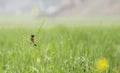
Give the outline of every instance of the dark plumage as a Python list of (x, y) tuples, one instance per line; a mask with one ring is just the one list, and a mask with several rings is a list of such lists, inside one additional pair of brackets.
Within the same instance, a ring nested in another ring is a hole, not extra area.
[(35, 35), (31, 35), (31, 42), (35, 45), (33, 46), (37, 46), (35, 43)]

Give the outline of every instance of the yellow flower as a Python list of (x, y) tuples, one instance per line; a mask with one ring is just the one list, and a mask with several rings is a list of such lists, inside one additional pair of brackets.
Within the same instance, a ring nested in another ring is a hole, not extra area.
[(33, 10), (33, 11), (37, 16), (38, 12), (38, 8), (34, 7)]
[(102, 58), (98, 60), (96, 64), (97, 68), (102, 71), (104, 71), (108, 69), (109, 65), (107, 59), (103, 58)]

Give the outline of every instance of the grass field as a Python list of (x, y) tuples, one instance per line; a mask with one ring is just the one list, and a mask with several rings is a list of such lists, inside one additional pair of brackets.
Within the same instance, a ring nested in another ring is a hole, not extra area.
[[(46, 28), (42, 28), (40, 32), (38, 34), (38, 29), (34, 28), (21, 27), (7, 28), (0, 28), (0, 73), (120, 73), (120, 57), (119, 59), (120, 53), (120, 27), (93, 27), (82, 26), (77, 27), (57, 26), (56, 27)], [(32, 35), (34, 33), (37, 46), (33, 46), (33, 45), (30, 40), (30, 35)]]

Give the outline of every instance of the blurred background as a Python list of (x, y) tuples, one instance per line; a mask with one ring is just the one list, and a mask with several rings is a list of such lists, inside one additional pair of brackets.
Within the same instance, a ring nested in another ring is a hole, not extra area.
[[(106, 21), (107, 23), (110, 22), (111, 24), (118, 23), (120, 20), (120, 0), (0, 0), (0, 25), (4, 25), (6, 22), (10, 23), (15, 22), (15, 21), (19, 23), (20, 22), (28, 22), (34, 19), (35, 15), (34, 16), (33, 9), (34, 7), (38, 8), (39, 15), (39, 19), (40, 18), (44, 16), (45, 16), (49, 17), (47, 18), (54, 19), (54, 22), (57, 21), (58, 20), (62, 20), (59, 22), (66, 22), (64, 21), (71, 22), (69, 21), (74, 22), (82, 21), (80, 22), (83, 23), (87, 21), (92, 24), (97, 21), (97, 24), (102, 23)], [(49, 21), (52, 22), (53, 22), (52, 20)], [(71, 21), (72, 19), (73, 21)]]

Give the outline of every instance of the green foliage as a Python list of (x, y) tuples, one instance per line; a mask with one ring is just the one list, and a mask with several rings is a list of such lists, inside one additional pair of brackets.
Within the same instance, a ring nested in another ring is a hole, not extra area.
[[(115, 73), (119, 72), (120, 66), (120, 62), (119, 64), (120, 58), (119, 59), (120, 51), (120, 31), (119, 27), (71, 27), (58, 26), (53, 28), (41, 29), (41, 33), (36, 34), (35, 39), (37, 46), (33, 46), (30, 40), (30, 35), (37, 32), (38, 30), (34, 28), (1, 28), (0, 31), (0, 73)], [(95, 64), (96, 61), (102, 57), (106, 58), (109, 62), (109, 68), (106, 72), (102, 72), (96, 69)]]

